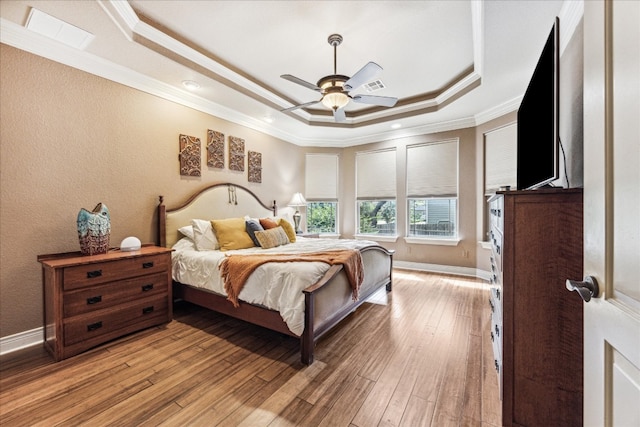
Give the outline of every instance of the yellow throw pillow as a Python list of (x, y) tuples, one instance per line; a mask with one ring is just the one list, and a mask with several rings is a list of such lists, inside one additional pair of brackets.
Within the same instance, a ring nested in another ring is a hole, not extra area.
[(296, 240), (296, 234), (294, 229), (292, 225), (286, 220), (282, 218), (281, 217), (278, 221), (278, 225), (282, 227), (284, 230), (291, 243), (294, 243)]
[(220, 247), (220, 251), (224, 251), (236, 249), (244, 249), (254, 247), (254, 243), (249, 235), (246, 231), (246, 226), (244, 218), (227, 218), (229, 219), (215, 220), (210, 221)]
[(255, 231), (255, 235), (260, 244), (263, 249), (267, 249), (279, 246), (289, 244), (289, 239), (283, 228), (279, 225), (278, 227), (261, 231)]

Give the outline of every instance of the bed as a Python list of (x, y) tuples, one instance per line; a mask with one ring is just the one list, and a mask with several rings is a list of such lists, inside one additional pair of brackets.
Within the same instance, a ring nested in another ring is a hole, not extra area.
[[(393, 253), (372, 241), (294, 237), (295, 242), (267, 249), (258, 247), (236, 250), (198, 250), (194, 241), (203, 235), (186, 235), (194, 226), (210, 220), (218, 220), (214, 226), (231, 219), (241, 218), (248, 220), (271, 219), (284, 226), (289, 219), (284, 211), (279, 217), (275, 201), (270, 205), (263, 204), (251, 190), (235, 184), (220, 183), (211, 185), (199, 191), (182, 204), (168, 209), (164, 203), (164, 197), (160, 196), (157, 221), (160, 246), (174, 248), (172, 253), (174, 297), (299, 339), (302, 364), (310, 365), (314, 360), (314, 351), (317, 340), (379, 290), (386, 287), (387, 292), (391, 291)], [(253, 255), (262, 256), (266, 254), (274, 259), (259, 266), (246, 280), (246, 284), (238, 296), (237, 304), (230, 302), (219, 267), (226, 257)], [(349, 271), (349, 264), (329, 264), (322, 262), (275, 262), (276, 258), (299, 253), (301, 257), (310, 253), (338, 250), (356, 251), (362, 268), (361, 283), (357, 294), (352, 286), (353, 278)], [(271, 305), (274, 300), (285, 301), (284, 307)]]

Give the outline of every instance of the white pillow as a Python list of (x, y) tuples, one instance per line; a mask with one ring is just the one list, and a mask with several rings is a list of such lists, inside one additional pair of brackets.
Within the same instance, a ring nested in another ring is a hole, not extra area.
[(194, 234), (194, 241), (197, 251), (214, 250), (218, 250), (220, 247), (219, 243), (213, 231), (213, 228), (209, 220), (194, 219), (191, 221)]
[(192, 240), (194, 240), (194, 233), (192, 224), (187, 226), (184, 226), (178, 229), (179, 233), (180, 233), (184, 236), (189, 238)]

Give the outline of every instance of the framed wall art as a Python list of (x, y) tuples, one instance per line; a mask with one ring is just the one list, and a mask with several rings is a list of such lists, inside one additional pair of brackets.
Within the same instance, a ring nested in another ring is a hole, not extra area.
[(224, 134), (213, 130), (207, 130), (207, 166), (220, 169), (224, 169), (225, 154), (224, 153)]
[(182, 134), (179, 134), (179, 147), (180, 175), (187, 176), (201, 176), (201, 142), (199, 138)]
[(229, 136), (229, 169), (235, 171), (244, 171), (244, 157), (245, 143), (244, 139), (232, 136)]
[(261, 153), (253, 151), (248, 151), (248, 182), (261, 183), (261, 172), (262, 168), (261, 157)]

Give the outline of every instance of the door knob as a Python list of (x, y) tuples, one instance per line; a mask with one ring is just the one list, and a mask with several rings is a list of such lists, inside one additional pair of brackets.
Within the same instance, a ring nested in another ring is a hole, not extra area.
[(595, 277), (591, 276), (585, 276), (584, 281), (576, 281), (568, 279), (566, 281), (566, 288), (570, 291), (576, 291), (580, 296), (584, 302), (589, 302), (592, 297), (597, 297), (599, 294), (599, 288), (598, 283)]

